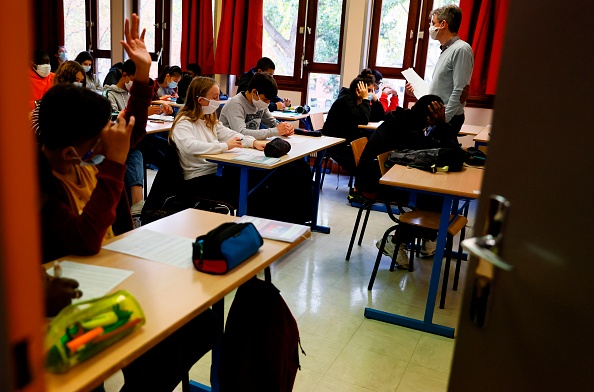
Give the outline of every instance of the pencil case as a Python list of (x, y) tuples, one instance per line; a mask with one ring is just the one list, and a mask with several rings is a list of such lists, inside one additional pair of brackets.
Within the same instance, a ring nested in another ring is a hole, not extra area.
[(70, 305), (62, 310), (50, 323), (45, 338), (45, 350), (46, 354), (45, 363), (47, 370), (53, 373), (62, 373), (79, 363), (91, 357), (134, 331), (145, 323), (145, 316), (137, 300), (127, 291), (121, 290), (107, 296)]
[(222, 224), (205, 235), (198, 237), (193, 245), (193, 261), (195, 268), (199, 271), (211, 274), (224, 274), (242, 263), (251, 256), (256, 253), (263, 244), (263, 240), (256, 228), (251, 222), (245, 223), (235, 223), (231, 222)]

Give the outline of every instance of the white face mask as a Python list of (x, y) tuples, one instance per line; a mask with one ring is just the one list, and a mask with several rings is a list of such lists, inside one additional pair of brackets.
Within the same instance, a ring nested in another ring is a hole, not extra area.
[(73, 85), (79, 87), (83, 87), (83, 84), (80, 82), (73, 82)]
[(259, 95), (259, 94), (256, 93), (258, 100), (252, 99), (252, 102), (256, 109), (261, 110), (268, 108), (268, 104), (261, 99)]
[(219, 108), (220, 104), (220, 102), (215, 100), (210, 100), (206, 98), (202, 97), (201, 98), (208, 101), (210, 105), (206, 106), (202, 106), (201, 104), (202, 108), (203, 114), (208, 115), (213, 113)]
[(430, 26), (429, 28), (429, 32), (431, 39), (435, 40), (437, 37), (438, 31), (439, 33), (440, 28), (434, 26)]
[(132, 87), (133, 83), (133, 82), (131, 79), (129, 82), (125, 83), (125, 89), (128, 91), (130, 91)]
[(48, 64), (39, 64), (41, 65), (37, 65), (37, 72), (41, 77), (45, 77), (44, 78), (48, 76), (51, 70), (51, 66)]
[(85, 73), (88, 73), (90, 71), (91, 67), (92, 66), (82, 66), (83, 69)]

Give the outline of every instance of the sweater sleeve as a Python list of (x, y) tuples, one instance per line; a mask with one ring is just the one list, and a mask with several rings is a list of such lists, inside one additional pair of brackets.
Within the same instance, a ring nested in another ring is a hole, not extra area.
[(188, 155), (209, 154), (218, 154), (226, 152), (228, 149), (226, 142), (222, 142), (220, 140), (209, 141), (205, 133), (206, 131), (194, 123), (192, 123), (188, 120), (181, 120), (174, 125), (172, 136), (180, 154)]
[(132, 148), (136, 146), (146, 134), (146, 127), (148, 115), (148, 109), (151, 103), (153, 85), (152, 87), (150, 80), (148, 84), (135, 81), (132, 86), (125, 114), (127, 122), (131, 116), (135, 116), (135, 122), (131, 137), (130, 148)]
[(57, 180), (53, 179), (54, 192), (46, 188), (42, 194), (42, 224), (44, 261), (49, 261), (69, 254), (84, 255), (91, 255), (99, 252), (106, 232), (116, 219), (116, 207), (120, 200), (124, 185), (124, 174), (127, 166), (106, 159), (96, 175), (97, 184), (88, 202), (80, 215), (72, 210), (66, 198), (61, 198), (57, 195), (63, 190)]
[(472, 50), (469, 46), (460, 48), (453, 53), (452, 57), (453, 89), (446, 107), (445, 109), (446, 121), (449, 122), (452, 118), (464, 105), (460, 100), (463, 91), (466, 85), (469, 85), (473, 71), (474, 61)]

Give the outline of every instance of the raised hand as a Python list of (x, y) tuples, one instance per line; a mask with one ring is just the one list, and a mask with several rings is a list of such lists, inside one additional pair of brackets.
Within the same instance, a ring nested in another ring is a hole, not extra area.
[(137, 14), (132, 14), (131, 22), (127, 17), (125, 23), (125, 40), (122, 40), (121, 43), (129, 57), (136, 64), (136, 71), (135, 80), (138, 80), (142, 82), (148, 82), (150, 66), (152, 60), (144, 42), (144, 37), (147, 29), (143, 29), (141, 35), (139, 32), (140, 19)]

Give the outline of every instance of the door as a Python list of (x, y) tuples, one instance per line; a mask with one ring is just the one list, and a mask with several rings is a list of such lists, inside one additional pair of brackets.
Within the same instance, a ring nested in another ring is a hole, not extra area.
[(594, 283), (594, 259), (591, 249), (594, 218), (594, 166), (591, 92), (594, 88), (591, 22), (583, 20), (594, 14), (593, 2), (548, 2), (546, 8), (536, 1), (513, 2), (509, 3), (508, 18), (486, 170), (476, 227), (483, 227), (488, 196), (493, 194), (502, 195), (511, 203), (499, 256), (515, 268), (508, 272), (496, 268), (494, 281), (490, 293), (485, 325), (477, 327), (469, 316), (476, 263), (474, 258), (469, 266), (449, 386), (450, 391), (554, 391), (593, 390), (594, 386)]

